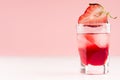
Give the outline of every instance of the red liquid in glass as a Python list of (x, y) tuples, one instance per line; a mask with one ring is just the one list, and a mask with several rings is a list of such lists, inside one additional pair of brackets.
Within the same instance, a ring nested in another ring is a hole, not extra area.
[(95, 34), (89, 34), (91, 33), (87, 34), (89, 33), (85, 34), (78, 34), (78, 42), (79, 46), (78, 50), (80, 55), (82, 64), (87, 65), (89, 64), (94, 65), (101, 65), (105, 64), (106, 61), (108, 56), (108, 34), (97, 34), (93, 33)]

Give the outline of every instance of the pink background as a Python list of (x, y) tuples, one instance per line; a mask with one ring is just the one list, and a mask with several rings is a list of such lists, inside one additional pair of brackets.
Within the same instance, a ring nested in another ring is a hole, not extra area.
[(111, 15), (119, 17), (115, 20), (111, 19), (110, 18), (111, 28), (111, 45), (110, 54), (113, 55), (120, 55), (120, 41), (120, 26), (119, 28), (120, 23), (119, 14), (120, 16), (120, 11), (119, 9), (120, 5), (120, 1), (118, 0), (97, 0), (48, 0), (0, 0), (0, 55), (3, 56), (77, 56), (78, 54), (77, 50), (76, 33), (76, 26), (78, 17), (82, 14), (87, 7), (90, 2), (97, 2), (103, 5), (111, 14)]

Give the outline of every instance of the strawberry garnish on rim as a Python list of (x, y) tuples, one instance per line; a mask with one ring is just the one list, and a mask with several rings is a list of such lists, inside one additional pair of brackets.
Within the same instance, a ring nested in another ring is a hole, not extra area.
[[(106, 12), (106, 11), (103, 6), (100, 5), (100, 4), (97, 3), (90, 3), (89, 6), (86, 10), (83, 15), (80, 16), (78, 20), (78, 24), (84, 24), (84, 25), (92, 25), (93, 27), (97, 25), (100, 25), (104, 23), (108, 23), (108, 16), (111, 16), (109, 15), (109, 12)], [(94, 26), (93, 26), (94, 25)]]

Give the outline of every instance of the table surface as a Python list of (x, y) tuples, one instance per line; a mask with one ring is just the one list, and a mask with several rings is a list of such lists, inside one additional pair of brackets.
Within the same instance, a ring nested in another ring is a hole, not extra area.
[(80, 73), (80, 62), (79, 57), (0, 57), (0, 80), (115, 80), (120, 79), (120, 65), (119, 60), (120, 62), (120, 56), (113, 56), (111, 57), (110, 58), (110, 72), (108, 74), (104, 75), (85, 75)]

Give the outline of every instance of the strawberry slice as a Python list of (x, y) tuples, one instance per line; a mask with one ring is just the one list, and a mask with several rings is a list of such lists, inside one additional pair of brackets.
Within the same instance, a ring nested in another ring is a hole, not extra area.
[(95, 41), (95, 37), (94, 39), (93, 35), (85, 34), (84, 36), (90, 43), (94, 43)]
[(84, 14), (80, 16), (78, 20), (78, 24), (91, 25), (100, 25), (104, 23), (108, 23), (107, 16), (108, 18), (109, 13), (105, 11), (104, 7), (97, 3), (91, 3), (93, 4), (89, 4), (89, 6), (84, 13)]

